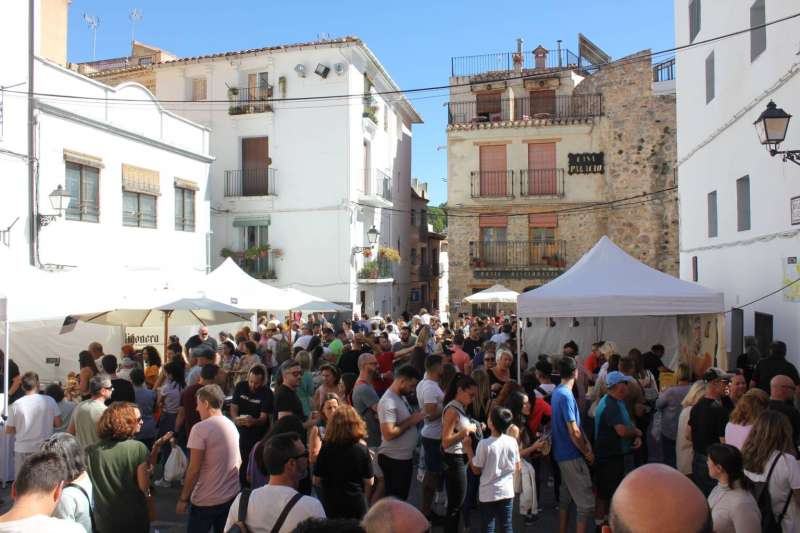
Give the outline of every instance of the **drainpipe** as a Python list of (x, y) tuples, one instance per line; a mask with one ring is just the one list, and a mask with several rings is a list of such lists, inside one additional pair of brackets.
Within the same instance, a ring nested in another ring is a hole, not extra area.
[(34, 27), (34, 0), (29, 0), (28, 5), (28, 67), (27, 100), (28, 105), (27, 114), (27, 153), (28, 175), (29, 211), (30, 220), (29, 225), (29, 258), (31, 266), (37, 266), (38, 230), (39, 230), (36, 193), (36, 182), (34, 152)]
[(521, 74), (523, 70), (524, 66), (524, 40), (521, 38), (517, 38), (517, 48), (514, 60), (514, 69), (517, 74)]

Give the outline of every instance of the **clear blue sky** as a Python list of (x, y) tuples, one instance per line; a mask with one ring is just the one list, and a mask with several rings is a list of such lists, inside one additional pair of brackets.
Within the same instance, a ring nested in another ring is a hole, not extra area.
[[(91, 60), (91, 35), (82, 18), (83, 13), (99, 16), (100, 20), (97, 36), (97, 58), (119, 57), (129, 54), (130, 29), (129, 10), (139, 7), (145, 18), (137, 25), (136, 39), (183, 56), (315, 40), (320, 32), (333, 36), (354, 35), (362, 38), (375, 53), (402, 89), (447, 84), (451, 57), (514, 50), (516, 37), (524, 37), (526, 51), (541, 44), (546, 48), (555, 48), (556, 39), (563, 39), (563, 46), (577, 53), (577, 33), (582, 32), (615, 59), (642, 49), (660, 50), (674, 46), (673, 0), (531, 0), (527, 2), (456, 0), (406, 0), (399, 2), (384, 2), (313, 0), (246, 0), (222, 2), (177, 0), (73, 0), (70, 7), (69, 38), (69, 60), (75, 62)], [(412, 175), (429, 182), (432, 202), (436, 205), (446, 200), (446, 150), (437, 151), (435, 147), (446, 144), (446, 94), (432, 98), (410, 97), (426, 123), (414, 127)]]

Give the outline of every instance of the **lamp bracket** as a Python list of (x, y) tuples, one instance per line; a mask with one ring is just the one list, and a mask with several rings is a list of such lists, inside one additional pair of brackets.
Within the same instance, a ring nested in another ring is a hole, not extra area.
[(791, 150), (779, 151), (774, 149), (770, 149), (770, 155), (774, 157), (778, 155), (782, 155), (782, 162), (790, 161), (800, 166), (800, 150)]
[(372, 248), (371, 246), (363, 247), (355, 246), (352, 248), (351, 255), (354, 255), (353, 256), (358, 254), (363, 253), (368, 250), (371, 250)]
[(47, 215), (39, 214), (38, 217), (39, 226), (44, 227), (48, 225), (58, 219), (61, 215)]

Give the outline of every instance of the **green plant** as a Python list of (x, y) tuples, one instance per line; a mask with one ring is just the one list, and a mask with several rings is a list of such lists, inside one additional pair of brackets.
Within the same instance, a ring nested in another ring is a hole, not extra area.
[(227, 248), (223, 248), (220, 252), (220, 256), (224, 258), (233, 257), (234, 257), (235, 253), (231, 250)]
[(379, 274), (379, 268), (378, 263), (374, 261), (366, 262), (360, 271), (359, 270), (358, 278), (363, 279), (377, 279)]
[(394, 263), (400, 263), (401, 257), (398, 250), (394, 248), (388, 247), (379, 247), (378, 253), (378, 257)]
[(244, 251), (244, 258), (247, 259), (255, 259), (259, 257), (260, 255), (260, 247), (258, 246), (251, 246)]
[(270, 245), (266, 244), (258, 247), (258, 255), (261, 257), (266, 257), (269, 253), (270, 249)]
[(236, 87), (229, 87), (228, 89), (228, 93), (229, 97), (239, 96), (238, 95), (239, 93), (239, 89)]
[(242, 106), (237, 105), (233, 106), (229, 106), (229, 114), (232, 115), (236, 115), (245, 114), (247, 111), (245, 106)]
[(361, 115), (365, 118), (369, 118), (372, 122), (376, 124), (378, 123), (377, 114), (378, 109), (377, 106), (365, 106), (364, 111)]

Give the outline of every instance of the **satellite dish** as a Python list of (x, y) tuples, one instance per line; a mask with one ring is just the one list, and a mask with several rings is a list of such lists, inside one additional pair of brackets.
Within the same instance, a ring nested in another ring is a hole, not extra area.
[(305, 68), (303, 64), (297, 64), (294, 68), (295, 71), (299, 77), (305, 77), (306, 75)]

